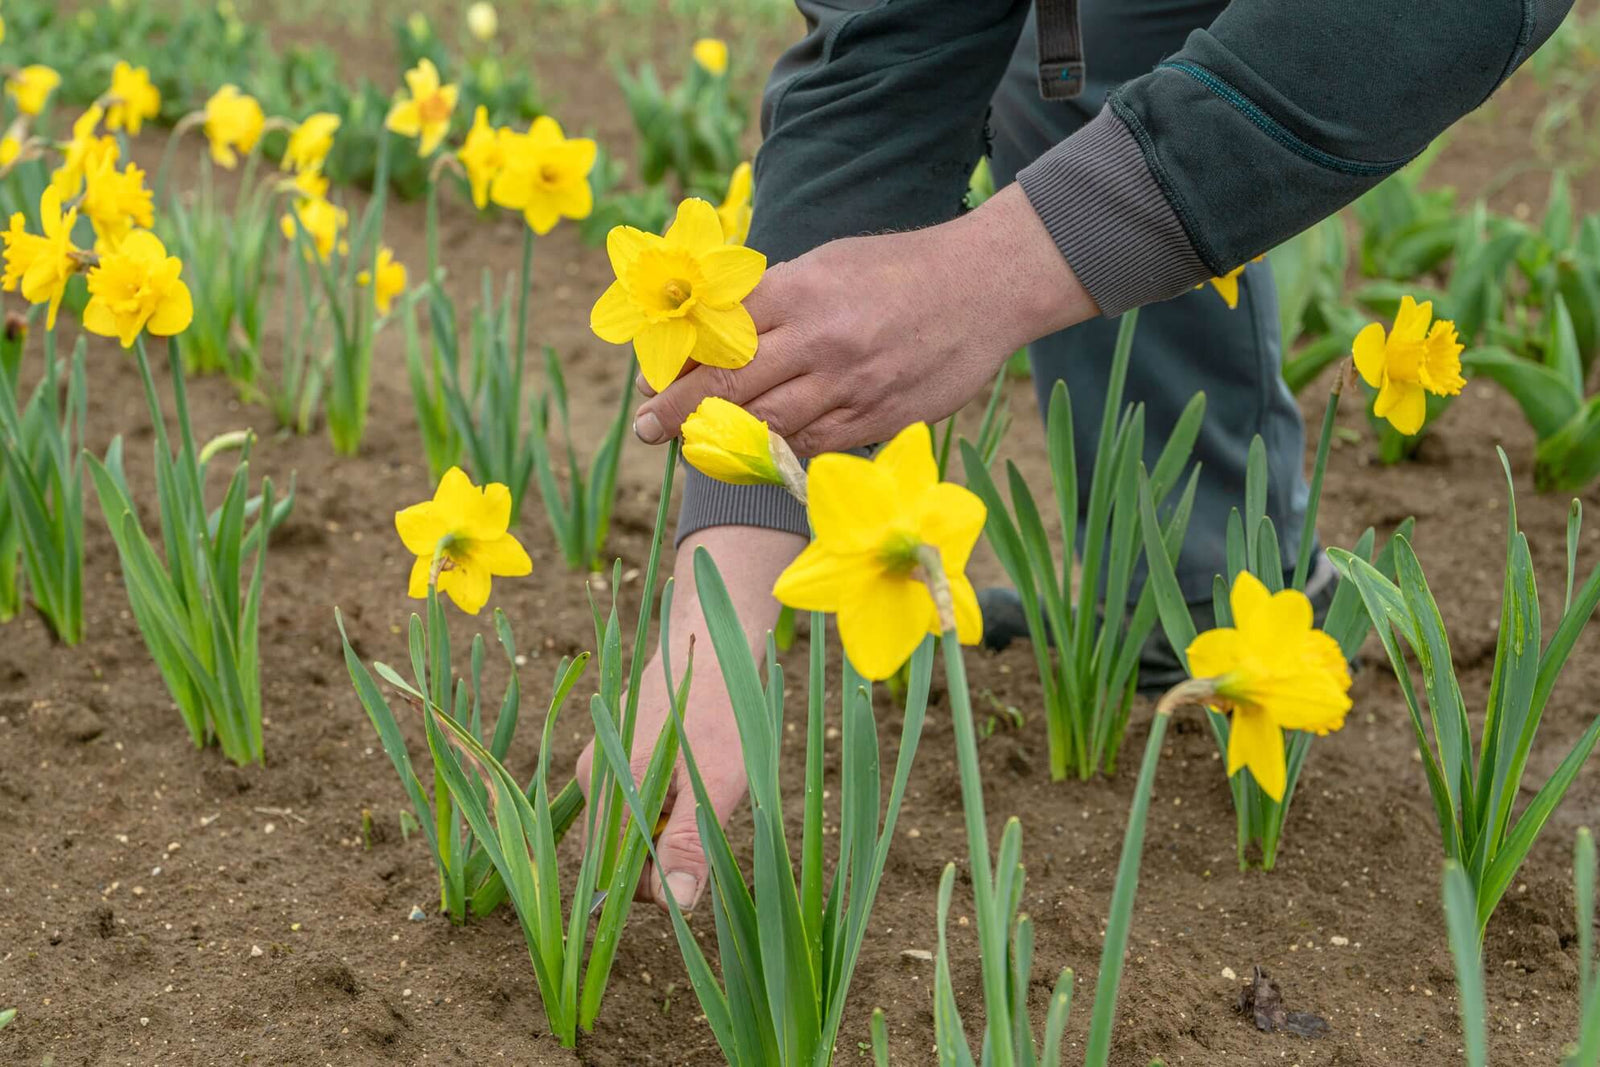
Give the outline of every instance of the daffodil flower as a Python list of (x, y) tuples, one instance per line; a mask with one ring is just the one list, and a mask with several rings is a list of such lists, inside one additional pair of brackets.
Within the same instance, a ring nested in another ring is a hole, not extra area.
[(964, 487), (939, 481), (928, 425), (919, 422), (903, 430), (872, 459), (827, 453), (811, 461), (808, 478), (808, 513), (815, 539), (777, 579), (773, 596), (794, 609), (836, 613), (841, 642), (855, 669), (872, 681), (891, 677), (909, 658), (925, 635), (942, 633), (941, 617), (923, 569), (928, 548), (935, 552), (949, 587), (957, 636), (962, 644), (974, 644), (981, 638), (982, 622), (976, 594), (964, 571), (985, 524), (986, 510), (980, 498)]
[(1192, 677), (1211, 680), (1214, 696), (1208, 702), (1219, 711), (1229, 712), (1228, 775), (1248, 767), (1263, 791), (1275, 800), (1282, 800), (1286, 783), (1283, 729), (1303, 730), (1322, 735), (1340, 729), (1352, 704), (1348, 694), (1351, 681), (1344, 655), (1332, 637), (1314, 628), (1311, 601), (1296, 589), (1271, 593), (1258, 578), (1246, 571), (1236, 577), (1229, 600), (1234, 626), (1215, 628), (1197, 636), (1185, 653)]
[(77, 209), (62, 211), (61, 196), (53, 185), (42, 193), (39, 210), (44, 236), (27, 233), (24, 215), (19, 212), (11, 216), (9, 228), (4, 232), (4, 272), (0, 282), (5, 291), (21, 291), (22, 297), (32, 303), (48, 304), (46, 330), (54, 328), (59, 307), (69, 280), (78, 269), (80, 250), (73, 245), (71, 237), (77, 218)]
[(61, 84), (61, 76), (53, 68), (37, 64), (22, 67), (5, 79), (5, 91), (15, 102), (20, 113), (30, 116), (36, 116), (42, 113), (50, 95)]
[(633, 341), (643, 375), (659, 391), (671, 383), (690, 359), (708, 366), (739, 368), (751, 362), (758, 342), (754, 323), (741, 302), (755, 287), (765, 270), (766, 258), (754, 250), (726, 244), (716, 210), (705, 200), (691, 198), (680, 204), (676, 218), (663, 238), (625, 225), (612, 228), (607, 239), (608, 256), (617, 278), (591, 309), (591, 328), (599, 338), (615, 345)]
[(697, 65), (713, 76), (721, 76), (727, 71), (729, 57), (729, 49), (725, 41), (719, 38), (706, 37), (696, 40), (692, 47), (692, 55)]
[(1353, 347), (1354, 362), (1363, 379), (1378, 392), (1372, 413), (1388, 420), (1397, 431), (1408, 436), (1420, 432), (1426, 417), (1426, 393), (1443, 396), (1459, 394), (1464, 385), (1459, 356), (1463, 350), (1454, 323), (1449, 320), (1432, 321), (1432, 301), (1417, 304), (1410, 295), (1403, 296), (1392, 329), (1387, 336), (1381, 323), (1370, 323), (1357, 334)]
[[(1230, 310), (1236, 309), (1239, 301), (1239, 280), (1249, 264), (1242, 264), (1220, 276), (1212, 278), (1194, 287), (1201, 290), (1207, 284), (1211, 285)], [(1265, 256), (1256, 256), (1249, 262), (1260, 262)]]
[(703, 474), (724, 483), (741, 485), (770, 484), (785, 486), (802, 501), (806, 499), (805, 473), (784, 439), (770, 431), (768, 424), (727, 400), (712, 396), (704, 399), (682, 425), (683, 458)]
[(129, 233), (114, 250), (103, 251), (98, 265), (90, 269), (87, 279), (89, 298), (83, 314), (83, 328), (97, 335), (117, 338), (124, 348), (130, 348), (143, 330), (157, 336), (173, 336), (188, 328), (194, 315), (191, 292), (180, 277), (183, 262), (169, 254), (157, 236), (143, 229)]
[(119, 61), (113, 68), (110, 88), (105, 97), (106, 108), (105, 125), (111, 131), (125, 130), (131, 135), (136, 135), (141, 131), (144, 120), (159, 117), (162, 96), (150, 80), (149, 71), (143, 67), (133, 67), (125, 61)]
[(204, 111), (204, 131), (210, 145), (211, 157), (217, 164), (231, 170), (237, 165), (239, 154), (247, 154), (253, 150), (261, 137), (265, 126), (265, 117), (259, 102), (253, 97), (240, 92), (236, 85), (226, 84), (216, 91), (207, 101)]
[(496, 10), (493, 5), (483, 0), (479, 0), (469, 7), (466, 14), (466, 21), (469, 31), (478, 41), (486, 43), (496, 36), (498, 28), (498, 19)]
[(480, 104), (475, 111), (473, 124), (456, 155), (467, 175), (474, 204), (480, 211), (488, 206), (491, 183), (504, 167), (506, 158), (504, 143), (507, 136), (512, 136), (509, 131), (497, 129), (489, 124), (487, 108)]
[(74, 121), (71, 140), (61, 147), (63, 162), (52, 174), (52, 183), (63, 203), (76, 197), (82, 189), (85, 173), (106, 156), (116, 161), (120, 154), (115, 137), (96, 134), (104, 112), (98, 104), (89, 108)]
[(340, 231), (345, 227), (347, 220), (346, 212), (325, 199), (317, 198), (301, 200), (296, 203), (293, 214), (284, 214), (280, 220), (280, 230), (285, 238), (292, 241), (296, 240), (296, 217), (311, 239), (317, 256), (326, 261), (336, 246)]
[(361, 271), (358, 275), (358, 283), (363, 286), (373, 285), (375, 306), (380, 314), (388, 314), (395, 297), (405, 290), (408, 278), (406, 267), (394, 258), (392, 250), (384, 245), (377, 253), (374, 269)]
[(734, 245), (743, 245), (747, 239), (752, 216), (751, 202), (753, 185), (751, 163), (742, 161), (733, 171), (724, 200), (716, 209), (723, 229), (725, 242)]
[(502, 162), (490, 185), (489, 197), (499, 206), (523, 212), (526, 223), (537, 234), (547, 234), (561, 218), (582, 219), (592, 213), (593, 199), (589, 178), (598, 151), (594, 141), (587, 138), (566, 138), (559, 123), (550, 116), (539, 116), (525, 135), (506, 130), (499, 138)]
[(334, 136), (342, 121), (339, 115), (327, 112), (317, 112), (307, 117), (291, 131), (280, 165), (281, 169), (292, 169), (300, 173), (320, 170), (333, 145)]
[(426, 599), (430, 579), (436, 572), (438, 592), (449, 596), (463, 612), (476, 615), (488, 601), (493, 577), (516, 577), (531, 573), (531, 559), (516, 538), (508, 532), (511, 515), (511, 496), (508, 487), (496, 482), (477, 488), (459, 467), (453, 467), (444, 474), (432, 500), (402, 510), (395, 515), (395, 526), (407, 550), (416, 557), (409, 579), (408, 596), (417, 599)]
[(438, 70), (431, 60), (424, 58), (404, 75), (409, 95), (396, 100), (384, 121), (387, 129), (402, 136), (419, 139), (418, 152), (421, 157), (431, 156), (447, 134), (458, 97), (458, 86), (442, 85)]
[(81, 209), (93, 226), (101, 249), (113, 248), (137, 226), (147, 228), (153, 225), (153, 195), (144, 185), (144, 172), (131, 162), (122, 170), (117, 170), (115, 158), (103, 156), (87, 174)]

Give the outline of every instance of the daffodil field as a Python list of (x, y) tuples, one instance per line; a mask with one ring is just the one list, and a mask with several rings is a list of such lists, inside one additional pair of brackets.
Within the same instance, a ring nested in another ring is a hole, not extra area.
[[(774, 262), (747, 244), (760, 193), (758, 87), (797, 21), (770, 4), (536, 2), (392, 7), (124, 1), (74, 8), (0, 1), (0, 291), (0, 1063), (926, 1064), (1021, 1067), (1242, 1063), (1600, 1067), (1594, 813), (1600, 537), (1583, 519), (1600, 483), (1600, 154), (1583, 117), (1600, 91), (1600, 16), (1577, 15), (1495, 104), (1338, 215), (1186, 296), (1236, 307), (1257, 271), (1276, 280), (1284, 376), (1307, 418), (1308, 538), (1284, 550), (1261, 436), (1225, 528), (1200, 530), (1198, 452), (1215, 398), (1194, 394), (1167, 433), (1127, 389), (1139, 376), (1139, 310), (1121, 317), (1103, 398), (1046, 389), (1038, 416), (1018, 359), (947, 423), (907, 425), (872, 451), (802, 456), (764, 421), (713, 396), (657, 449), (630, 432), (638, 400), (698, 365), (736, 372), (763, 359), (748, 303)], [(811, 537), (771, 586), (780, 632), (747, 634), (740, 560), (674, 541), (676, 509), (689, 472), (787, 494), (804, 507)], [(1226, 545), (1208, 619), (1196, 621), (1177, 570), (1196, 537)], [(676, 891), (667, 825), (689, 811), (709, 870), (690, 907)], [(986, 651), (981, 591), (1015, 588), (1027, 639)], [(1149, 645), (1168, 647), (1177, 675), (1158, 683), (1140, 668)], [(729, 766), (748, 783), (736, 803), (715, 788)], [(704, 693), (714, 681), (730, 710), (713, 723)], [(980, 165), (967, 206), (995, 192)], [(1506, 165), (1506, 126), (1526, 147)]]

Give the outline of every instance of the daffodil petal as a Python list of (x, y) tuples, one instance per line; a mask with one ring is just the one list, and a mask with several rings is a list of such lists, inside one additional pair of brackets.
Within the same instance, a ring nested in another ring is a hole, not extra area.
[(703, 365), (736, 369), (749, 363), (754, 356), (757, 346), (757, 333), (751, 316), (740, 304), (721, 310), (702, 305), (695, 307), (691, 314), (696, 330), (696, 343), (691, 357)]
[(1240, 708), (1230, 716), (1228, 763), (1230, 777), (1247, 766), (1261, 789), (1275, 801), (1281, 801), (1285, 789), (1286, 771), (1282, 730), (1266, 713)]
[(723, 307), (743, 300), (756, 287), (766, 268), (766, 256), (745, 246), (724, 245), (699, 256), (699, 262), (705, 278), (700, 291), (705, 302), (716, 307)]
[(955, 617), (958, 641), (964, 645), (976, 645), (982, 640), (983, 624), (981, 609), (972, 584), (965, 574), (956, 574), (948, 576)]
[(704, 253), (714, 249), (720, 249), (724, 243), (722, 227), (714, 207), (705, 200), (691, 197), (680, 203), (675, 220), (664, 235), (668, 244), (680, 247), (694, 253)]
[(918, 532), (924, 542), (937, 548), (946, 571), (952, 579), (964, 572), (973, 550), (982, 534), (987, 516), (987, 508), (976, 494), (962, 486), (951, 483), (938, 483), (924, 491), (918, 500)]
[(513, 535), (506, 533), (496, 539), (473, 543), (471, 555), (475, 563), (480, 564), (494, 577), (519, 577), (531, 573), (532, 563), (528, 553)]
[(907, 661), (926, 635), (937, 626), (936, 613), (931, 593), (922, 582), (909, 576), (879, 576), (847, 587), (837, 613), (840, 641), (852, 664), (863, 677), (876, 682), (890, 677)]
[(1235, 617), (1235, 625), (1247, 642), (1264, 645), (1298, 639), (1310, 631), (1313, 621), (1313, 610), (1309, 599), (1301, 591), (1286, 589), (1268, 596), (1264, 603), (1254, 603), (1245, 618)]
[(409, 576), (408, 585), (408, 597), (415, 599), (425, 599), (427, 595), (428, 580), (431, 571), (432, 561), (430, 548), (430, 555), (426, 556), (419, 555), (415, 560)]
[(1190, 674), (1196, 678), (1214, 678), (1227, 674), (1242, 659), (1243, 647), (1239, 632), (1231, 627), (1219, 627), (1204, 632), (1196, 636), (1187, 648), (1185, 656)]
[(808, 514), (816, 537), (845, 553), (875, 551), (885, 529), (895, 521), (900, 493), (888, 475), (871, 461), (850, 454), (828, 453), (813, 458), (808, 470)]
[(836, 553), (820, 542), (811, 542), (779, 576), (774, 586), (773, 595), (779, 602), (797, 610), (834, 612), (838, 610), (846, 589), (856, 577), (866, 562), (861, 556)]
[(1374, 407), (1374, 415), (1387, 419), (1396, 430), (1405, 436), (1412, 436), (1420, 431), (1426, 419), (1426, 393), (1419, 384), (1398, 382), (1391, 379), (1380, 392)]
[(431, 558), (439, 541), (451, 532), (449, 524), (432, 500), (403, 509), (395, 514), (395, 527), (407, 550), (419, 557)]
[(1229, 598), (1233, 624), (1238, 629), (1242, 631), (1256, 628), (1254, 622), (1266, 611), (1271, 600), (1271, 593), (1255, 574), (1242, 570), (1235, 580)]
[(696, 328), (688, 319), (680, 318), (646, 325), (633, 339), (641, 371), (652, 388), (658, 391), (663, 390), (675, 380), (687, 361), (696, 343)]
[(193, 320), (194, 312), (191, 293), (186, 284), (180, 281), (175, 281), (166, 299), (157, 308), (147, 325), (148, 332), (157, 336), (173, 336), (186, 330)]
[(918, 422), (905, 427), (873, 456), (873, 462), (889, 476), (895, 483), (914, 495), (934, 486), (938, 481), (938, 466), (933, 452), (931, 432), (926, 423)]
[(661, 238), (631, 226), (621, 225), (613, 227), (607, 235), (606, 248), (609, 260), (614, 274), (620, 278), (630, 270), (642, 252), (652, 245), (661, 242)]
[(591, 330), (602, 340), (612, 344), (624, 344), (631, 340), (648, 324), (645, 315), (629, 298), (621, 281), (615, 281), (606, 290), (591, 310)]
[(1386, 363), (1385, 330), (1380, 323), (1369, 323), (1356, 335), (1353, 345), (1353, 356), (1356, 367), (1365, 382), (1374, 389), (1382, 386)]
[(489, 570), (470, 558), (465, 561), (455, 561), (453, 566), (446, 569), (440, 574), (438, 583), (440, 592), (448, 595), (461, 611), (475, 616), (487, 602), (491, 591), (492, 582)]

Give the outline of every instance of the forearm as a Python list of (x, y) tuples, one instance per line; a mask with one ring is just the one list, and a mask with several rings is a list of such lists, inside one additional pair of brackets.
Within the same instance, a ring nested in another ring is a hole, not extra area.
[(1443, 130), (1482, 102), (1554, 29), (1571, 0), (1447, 0), (1425, 5), (1406, 0), (1300, 0), (1235, 0), (1209, 29), (1191, 34), (1184, 48), (1153, 71), (1116, 89), (1101, 116), (1018, 176), (1061, 251), (1106, 314), (1177, 295), (1208, 277), (1224, 273), (1339, 209), (1409, 161)]

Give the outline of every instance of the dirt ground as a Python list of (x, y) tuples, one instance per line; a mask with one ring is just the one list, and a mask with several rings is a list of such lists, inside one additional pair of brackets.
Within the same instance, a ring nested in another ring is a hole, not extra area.
[[(407, 558), (392, 528), (392, 512), (429, 494), (396, 328), (380, 343), (370, 431), (359, 458), (335, 460), (325, 438), (275, 435), (264, 409), (240, 406), (220, 379), (190, 385), (198, 436), (254, 425), (259, 469), (300, 486), (294, 514), (271, 545), (262, 622), (267, 766), (240, 769), (190, 744), (129, 613), (113, 547), (91, 500), (86, 568), (88, 639), (78, 650), (57, 647), (31, 615), (0, 628), (0, 1005), (20, 1012), (0, 1038), (0, 1062), (19, 1065), (204, 1064), (719, 1064), (720, 1056), (696, 1005), (668, 921), (646, 906), (633, 911), (597, 1030), (567, 1052), (543, 1031), (531, 965), (508, 911), (458, 928), (436, 916), (437, 890), (424, 840), (398, 832), (405, 797), (347, 680), (332, 615), (340, 606), (365, 658), (402, 659)], [(1228, 791), (1211, 735), (1194, 717), (1175, 724), (1157, 781), (1112, 1063), (1450, 1067), (1461, 1063), (1453, 978), (1439, 903), (1440, 842), (1399, 689), (1380, 656), (1368, 654), (1347, 728), (1315, 745), (1275, 873), (1237, 871)], [(1417, 516), (1417, 547), (1449, 625), (1468, 707), (1482, 708), (1490, 681), (1505, 532), (1497, 443), (1510, 453), (1549, 620), (1559, 605), (1567, 500), (1531, 493), (1532, 435), (1513, 404), (1489, 385), (1472, 383), (1408, 466), (1380, 469), (1357, 405), (1342, 410), (1320, 527), (1328, 544), (1349, 545), (1362, 528)], [(1029, 651), (968, 656), (977, 703), (1017, 706), (1025, 725), (997, 729), (981, 746), (991, 818), (1022, 812), (1029, 880), (1024, 905), (1037, 924), (1034, 1006), (1040, 1015), (1059, 967), (1074, 967), (1080, 996), (1068, 1039), (1081, 1049), (1133, 776), (1055, 784), (1042, 757), (1044, 725)], [(941, 867), (966, 856), (946, 699), (938, 684), (838, 1047), (839, 1063), (856, 1062), (872, 1007), (885, 1009), (896, 1063), (932, 1063), (931, 964), (902, 953), (934, 947), (934, 891)], [(1571, 837), (1600, 804), (1600, 782), (1591, 770), (1556, 814), (1490, 927), (1486, 951), (1494, 1063), (1555, 1064), (1576, 1023), (1576, 943), (1571, 884)], [(624, 382), (625, 358), (588, 334), (585, 312), (610, 277), (605, 258), (564, 226), (538, 245), (533, 335), (563, 353), (580, 426), (603, 425)], [(534, 577), (495, 584), (527, 659), (525, 689), (541, 692), (559, 657), (592, 644), (583, 577), (566, 572), (531, 499), (520, 532), (534, 559)], [(131, 361), (112, 346), (91, 346), (90, 449), (122, 432), (141, 505), (150, 504), (150, 429)], [(1595, 634), (1584, 638), (1550, 705), (1528, 777), (1536, 788), (1588, 723), (1600, 671)], [(513, 270), (520, 240), (517, 220), (482, 221), (457, 201), (445, 210), (444, 248), (464, 299), (482, 266)], [(1486, 187), (1511, 152), (1522, 93), (1459, 134), (1434, 174), (1469, 191)], [(632, 568), (646, 552), (661, 454), (628, 445), (611, 547)], [(1258, 964), (1282, 984), (1290, 1008), (1324, 1015), (1332, 1030), (1318, 1041), (1258, 1032), (1233, 1010), (1240, 982)], [(628, 144), (626, 113), (608, 78), (587, 98), (566, 98), (573, 125)], [(1007, 394), (1016, 421), (1003, 450), (1042, 480), (1041, 433), (1025, 381)], [(956, 977), (972, 1032), (980, 1015), (979, 972), (971, 930), (955, 924)], [(421, 205), (396, 204), (385, 227), (402, 261), (423, 262)], [(591, 66), (558, 56), (540, 76), (551, 87), (583, 84)], [(1530, 174), (1498, 191), (1496, 203), (1540, 202), (1546, 178)], [(568, 767), (588, 737), (576, 716), (559, 731), (555, 761)], [(789, 745), (783, 765), (798, 826), (802, 747)], [(520, 776), (533, 767), (533, 731), (524, 730), (510, 761)], [(887, 768), (901, 719), (880, 697)], [(1583, 566), (1600, 561), (1600, 529), (1583, 535)], [(1579, 206), (1600, 210), (1600, 184), (1580, 182)], [(362, 810), (377, 819), (372, 847), (362, 845)], [(1143, 745), (1145, 715), (1136, 710), (1129, 748)], [(748, 822), (734, 819), (735, 846), (749, 850)], [(1305, 414), (1320, 418), (1322, 386), (1312, 387)], [(993, 582), (999, 569), (985, 556), (976, 577)], [(694, 923), (712, 954), (710, 915)]]

